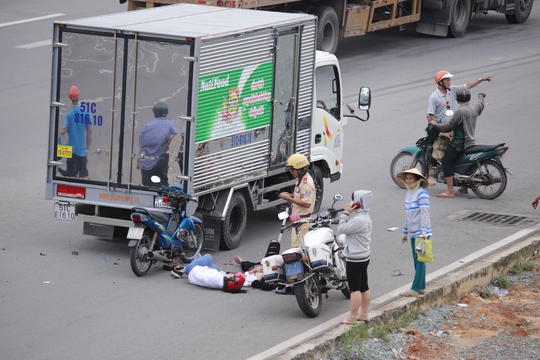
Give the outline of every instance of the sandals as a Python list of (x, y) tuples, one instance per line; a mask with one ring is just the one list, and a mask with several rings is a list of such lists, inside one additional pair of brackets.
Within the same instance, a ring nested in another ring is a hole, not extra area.
[(184, 267), (180, 266), (176, 266), (172, 269), (171, 274), (176, 278), (182, 278), (182, 276), (186, 273), (183, 271)]
[(403, 292), (399, 294), (400, 296), (405, 297), (413, 297), (417, 298), (419, 296), (419, 292), (417, 292), (413, 290), (409, 290), (404, 292)]
[(351, 322), (348, 318), (345, 318), (340, 321), (341, 324), (350, 325), (356, 325), (356, 321)]
[(436, 194), (436, 197), (443, 198), (454, 198), (453, 194), (452, 196), (445, 192), (442, 193)]

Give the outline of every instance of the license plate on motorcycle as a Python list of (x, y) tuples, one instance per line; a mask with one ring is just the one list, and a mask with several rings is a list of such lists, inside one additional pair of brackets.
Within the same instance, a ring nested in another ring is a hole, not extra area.
[(140, 240), (142, 237), (144, 232), (144, 228), (142, 227), (130, 227), (128, 231), (127, 238), (127, 239), (131, 239)]
[(286, 275), (287, 277), (292, 276), (294, 277), (295, 276), (303, 272), (301, 261), (295, 261), (297, 262), (289, 263), (285, 264), (285, 269)]
[(66, 203), (56, 202), (55, 204), (54, 211), (54, 215), (55, 219), (60, 220), (65, 220), (74, 221), (75, 219), (75, 205)]
[(502, 164), (504, 169), (509, 169), (509, 163), (507, 159), (506, 159), (501, 156), (499, 156), (499, 160), (500, 160)]

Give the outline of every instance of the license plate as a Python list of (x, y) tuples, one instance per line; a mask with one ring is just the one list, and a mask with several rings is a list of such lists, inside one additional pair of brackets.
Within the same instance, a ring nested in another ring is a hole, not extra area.
[(55, 204), (54, 211), (54, 215), (55, 219), (60, 220), (65, 220), (74, 221), (75, 219), (75, 205), (71, 204), (56, 202)]
[(504, 169), (509, 169), (509, 163), (507, 159), (506, 159), (501, 156), (499, 156), (499, 160), (500, 160), (502, 164)]
[(142, 237), (144, 232), (144, 228), (142, 227), (130, 227), (128, 231), (127, 238), (127, 239), (131, 239), (140, 240)]
[(285, 264), (285, 268), (286, 276), (295, 276), (303, 272), (301, 261), (295, 261), (297, 262), (289, 263)]

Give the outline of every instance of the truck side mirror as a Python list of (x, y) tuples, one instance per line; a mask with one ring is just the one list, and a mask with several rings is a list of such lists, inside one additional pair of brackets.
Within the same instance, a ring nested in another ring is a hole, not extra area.
[(371, 91), (369, 87), (360, 87), (358, 106), (360, 110), (366, 111), (369, 110), (371, 103)]

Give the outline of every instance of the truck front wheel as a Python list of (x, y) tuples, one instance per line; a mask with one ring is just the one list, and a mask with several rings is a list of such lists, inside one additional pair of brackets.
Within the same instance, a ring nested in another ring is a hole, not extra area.
[(514, 24), (518, 24), (526, 22), (532, 10), (533, 0), (517, 0), (515, 3), (515, 9), (513, 14), (506, 14), (505, 16), (508, 23)]
[(227, 210), (225, 219), (222, 225), (221, 248), (225, 250), (230, 250), (235, 249), (239, 246), (246, 229), (247, 219), (247, 206), (244, 197), (238, 192), (234, 192)]
[(318, 17), (317, 42), (317, 49), (325, 51), (334, 54), (337, 49), (339, 38), (339, 26), (337, 14), (333, 8), (328, 6), (318, 6), (312, 13)]
[(470, 20), (471, 14), (471, 0), (455, 0), (453, 5), (452, 5), (449, 36), (456, 38), (462, 37), (465, 33), (467, 29)]

